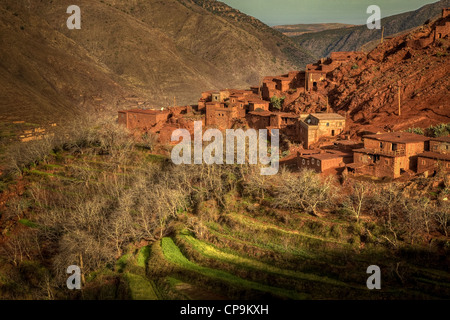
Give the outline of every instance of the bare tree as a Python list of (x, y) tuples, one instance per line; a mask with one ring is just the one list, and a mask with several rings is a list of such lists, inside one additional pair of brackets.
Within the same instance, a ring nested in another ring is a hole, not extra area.
[(279, 185), (276, 186), (276, 199), (275, 203), (277, 207), (297, 210), (300, 209), (316, 216), (320, 209), (324, 208), (330, 204), (332, 200), (333, 188), (332, 178), (329, 177), (323, 180), (312, 170), (302, 170), (299, 175), (294, 174), (282, 168), (281, 172)]
[(448, 205), (437, 208), (437, 209), (435, 213), (434, 218), (438, 225), (440, 229), (440, 231), (448, 237), (449, 236), (450, 222), (450, 209)]
[(368, 201), (368, 194), (371, 188), (369, 184), (362, 182), (356, 181), (353, 186), (351, 194), (347, 196), (343, 203), (344, 209), (351, 213), (358, 223), (362, 212)]

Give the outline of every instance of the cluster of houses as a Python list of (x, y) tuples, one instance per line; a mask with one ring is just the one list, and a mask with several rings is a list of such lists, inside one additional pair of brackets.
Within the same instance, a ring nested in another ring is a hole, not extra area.
[[(394, 132), (364, 135), (360, 141), (348, 140), (344, 134), (346, 123), (345, 116), (335, 113), (323, 113), (299, 114), (275, 111), (271, 103), (262, 97), (263, 87), (244, 90), (225, 89), (227, 90), (204, 92), (197, 106), (186, 106), (155, 110), (136, 109), (119, 111), (119, 123), (140, 134), (147, 132), (158, 134), (161, 143), (171, 143), (171, 134), (175, 129), (184, 128), (193, 132), (193, 121), (203, 121), (205, 129), (213, 127), (223, 130), (236, 128), (271, 129), (279, 129), (281, 135), (293, 143), (301, 144), (302, 150), (297, 153), (297, 168), (309, 168), (321, 173), (345, 172), (356, 175), (368, 175), (382, 178), (387, 177), (395, 179), (405, 175), (432, 174), (440, 168), (450, 172), (450, 137), (431, 138), (409, 132)], [(282, 93), (286, 88), (277, 89), (274, 94)], [(291, 81), (299, 81), (294, 77), (290, 77)], [(281, 76), (276, 79), (289, 77)]]
[[(158, 134), (161, 143), (171, 143), (171, 132), (178, 128), (189, 129), (193, 135), (193, 122), (201, 120), (205, 129), (213, 127), (221, 130), (241, 128), (266, 129), (280, 129), (280, 136), (302, 146), (302, 150), (297, 153), (297, 164), (299, 168), (311, 168), (320, 173), (332, 171), (383, 177), (398, 178), (405, 174), (430, 174), (440, 168), (450, 172), (450, 137), (432, 138), (405, 132), (394, 132), (364, 135), (360, 141), (349, 141), (345, 135), (346, 119), (344, 115), (329, 112), (323, 113), (299, 114), (280, 111), (279, 106), (274, 105), (274, 98), (283, 99), (285, 106), (293, 102), (303, 93), (307, 94), (312, 91), (322, 91), (326, 77), (339, 66), (365, 54), (360, 52), (333, 52), (330, 57), (306, 66), (305, 71), (293, 71), (281, 76), (263, 78), (262, 85), (252, 87), (247, 90), (230, 89), (203, 92), (197, 105), (163, 108), (159, 110), (146, 110), (142, 108), (120, 111), (118, 122), (140, 135), (147, 132)], [(434, 37), (441, 38), (444, 32), (447, 37), (449, 24), (447, 22), (436, 26)], [(444, 18), (449, 16), (450, 10), (445, 9), (443, 13)]]

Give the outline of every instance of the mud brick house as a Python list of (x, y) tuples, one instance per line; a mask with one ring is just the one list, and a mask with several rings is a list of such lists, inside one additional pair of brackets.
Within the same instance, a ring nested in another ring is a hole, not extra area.
[(435, 152), (443, 154), (450, 154), (450, 137), (442, 137), (438, 138), (431, 138), (429, 143), (430, 145), (430, 150), (431, 152)]
[(450, 154), (442, 154), (434, 152), (425, 152), (418, 155), (417, 173), (424, 173), (428, 174), (436, 172), (440, 168), (445, 171), (450, 171)]
[(443, 9), (442, 16), (443, 20), (436, 23), (434, 35), (434, 40), (446, 38), (448, 38), (448, 37), (450, 33), (450, 8)]
[(213, 93), (217, 93), (214, 91), (207, 91), (203, 92), (201, 97), (198, 102), (198, 108), (197, 106), (198, 111), (205, 111), (206, 109), (206, 103), (211, 102), (212, 102), (212, 97)]
[(158, 124), (163, 123), (167, 121), (170, 113), (168, 110), (162, 110), (164, 111), (155, 110), (131, 109), (133, 110), (119, 111), (118, 123), (123, 125), (132, 130), (137, 130), (135, 129), (146, 131), (150, 129)]
[(350, 140), (341, 140), (334, 142), (334, 144), (333, 144), (336, 149), (346, 152), (353, 152), (354, 149), (360, 149), (364, 147), (364, 144), (361, 142), (354, 141)]
[(221, 129), (228, 129), (232, 127), (236, 119), (245, 119), (245, 108), (235, 106), (231, 107), (224, 103), (206, 103), (206, 117), (205, 122), (206, 126), (215, 126)]
[(261, 90), (263, 100), (270, 100), (274, 96), (282, 96), (283, 93), (295, 88), (302, 88), (304, 85), (305, 73), (300, 71), (292, 71), (285, 75), (280, 76), (276, 77), (265, 77), (263, 80), (263, 84)]
[(297, 163), (300, 170), (305, 168), (312, 169), (319, 173), (322, 173), (326, 171), (331, 169), (335, 169), (340, 167), (343, 168), (346, 164), (350, 164), (353, 160), (353, 154), (344, 152), (336, 151), (329, 151), (316, 154), (299, 154), (297, 158)]
[(430, 145), (430, 151), (427, 151), (418, 155), (418, 159), (417, 170), (418, 173), (425, 173), (427, 174), (435, 172), (439, 168), (440, 168), (446, 171), (450, 171), (450, 137), (443, 137), (439, 138), (431, 138), (429, 143)]
[(428, 138), (420, 135), (404, 132), (389, 133), (369, 135), (364, 136), (364, 148), (354, 150), (354, 164), (347, 166), (350, 173), (351, 172), (363, 174), (368, 174), (377, 177), (383, 177), (398, 178), (403, 173), (407, 171), (416, 171), (417, 167), (418, 155), (429, 148)]
[(324, 58), (313, 64), (308, 64), (306, 68), (305, 77), (306, 81), (305, 88), (308, 91), (315, 90), (319, 89), (319, 83), (326, 79), (327, 75), (333, 71), (341, 65), (353, 59), (365, 54), (361, 52), (332, 52), (329, 58)]
[(299, 122), (299, 133), (300, 139), (303, 143), (303, 147), (307, 149), (314, 143), (318, 141), (320, 137), (325, 136), (336, 136), (342, 133), (345, 127), (345, 117), (342, 116), (336, 113), (317, 113), (308, 115), (304, 120)]
[(322, 64), (320, 63), (316, 63), (318, 64), (308, 64), (306, 70), (306, 90), (309, 91), (313, 90), (317, 90), (318, 86), (318, 83), (325, 80), (326, 78), (327, 73), (330, 70), (326, 70), (322, 69)]
[(269, 111), (252, 111), (247, 114), (246, 118), (248, 123), (250, 127), (257, 130), (264, 129), (270, 126), (271, 122), (271, 117), (273, 113)]
[(252, 112), (257, 110), (268, 111), (269, 111), (270, 102), (260, 99), (255, 99), (253, 100), (249, 100), (248, 105), (248, 112)]
[(258, 129), (264, 129), (270, 127), (276, 129), (282, 129), (291, 126), (295, 130), (296, 125), (299, 120), (300, 116), (292, 113), (279, 112), (263, 111), (253, 111), (248, 113), (247, 117), (247, 121), (251, 128)]

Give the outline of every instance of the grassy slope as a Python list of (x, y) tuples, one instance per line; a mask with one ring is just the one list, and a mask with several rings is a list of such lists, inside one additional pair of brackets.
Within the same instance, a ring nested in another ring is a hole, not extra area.
[[(273, 216), (263, 210), (250, 214), (242, 207), (239, 213), (228, 213), (222, 223), (209, 223), (209, 231), (214, 241), (201, 240), (183, 232), (175, 231), (173, 238), (166, 238), (152, 247), (144, 247), (137, 251), (132, 249), (118, 260), (114, 273), (125, 281), (129, 298), (136, 299), (152, 299), (172, 297), (171, 292), (178, 298), (192, 299), (208, 297), (208, 290), (217, 290), (213, 294), (226, 296), (228, 291), (223, 288), (231, 288), (236, 292), (248, 290), (263, 293), (270, 293), (277, 297), (294, 299), (317, 298), (385, 298), (425, 298), (448, 297), (450, 293), (450, 274), (443, 268), (436, 269), (424, 259), (433, 259), (428, 252), (425, 256), (412, 252), (398, 252), (393, 255), (380, 249), (366, 239), (366, 250), (359, 250), (359, 242), (351, 242), (356, 233), (352, 223), (333, 218), (314, 218), (302, 213), (292, 214), (291, 221), (284, 225)], [(25, 178), (33, 180), (38, 179), (46, 185), (46, 181), (66, 183), (75, 183), (67, 180), (71, 176), (61, 176), (66, 166), (62, 160), (57, 164), (51, 162), (36, 166), (37, 175), (30, 171)], [(371, 264), (379, 264), (383, 270), (392, 270), (383, 274), (383, 291), (375, 294), (364, 289), (366, 277), (365, 268)], [(401, 261), (400, 274), (413, 280), (406, 285), (396, 280), (395, 265)], [(32, 228), (37, 227), (32, 216), (20, 221), (22, 225)], [(251, 200), (239, 201), (238, 207), (251, 204)], [(102, 285), (103, 277), (93, 277), (98, 285)], [(336, 225), (341, 229), (336, 235), (330, 231)], [(100, 166), (105, 164), (98, 158), (95, 163)], [(221, 283), (220, 287), (211, 287), (211, 283)], [(154, 254), (158, 247), (163, 254)], [(170, 271), (174, 265), (178, 270)], [(162, 284), (169, 281), (169, 287)], [(71, 157), (70, 164), (75, 162)]]
[(167, 260), (184, 268), (201, 274), (204, 276), (213, 278), (239, 286), (270, 293), (282, 297), (294, 299), (303, 299), (308, 297), (306, 295), (273, 287), (239, 278), (229, 273), (220, 270), (204, 267), (196, 264), (187, 259), (181, 252), (179, 248), (175, 244), (171, 238), (162, 238), (161, 245), (164, 255)]

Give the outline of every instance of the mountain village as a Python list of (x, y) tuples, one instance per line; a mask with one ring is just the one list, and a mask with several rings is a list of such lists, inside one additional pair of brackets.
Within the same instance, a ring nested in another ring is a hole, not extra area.
[[(450, 137), (431, 138), (408, 132), (367, 132), (356, 140), (351, 140), (346, 133), (346, 115), (332, 112), (327, 100), (326, 112), (298, 114), (291, 112), (280, 112), (281, 106), (291, 104), (302, 94), (320, 93), (323, 89), (323, 81), (338, 67), (365, 54), (361, 52), (333, 52), (329, 58), (323, 59), (314, 64), (307, 65), (305, 71), (293, 71), (281, 76), (269, 76), (264, 78), (261, 85), (252, 87), (248, 90), (230, 89), (203, 92), (198, 104), (193, 106), (177, 106), (155, 110), (148, 110), (141, 108), (119, 111), (118, 122), (134, 132), (137, 136), (147, 133), (157, 134), (161, 144), (171, 143), (171, 135), (174, 130), (182, 128), (187, 129), (193, 134), (193, 122), (201, 120), (206, 128), (217, 128), (221, 130), (243, 128), (264, 129), (279, 129), (281, 137), (286, 138), (291, 143), (301, 145), (300, 149), (296, 151), (295, 161), (298, 169), (310, 168), (320, 173), (366, 175), (382, 178), (386, 177), (394, 179), (402, 177), (409, 178), (421, 173), (426, 176), (435, 174), (438, 169), (450, 171)], [(419, 46), (425, 46), (437, 40), (448, 36), (450, 32), (450, 9), (443, 9), (441, 21), (435, 25), (434, 32), (427, 37), (419, 40)]]

